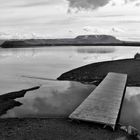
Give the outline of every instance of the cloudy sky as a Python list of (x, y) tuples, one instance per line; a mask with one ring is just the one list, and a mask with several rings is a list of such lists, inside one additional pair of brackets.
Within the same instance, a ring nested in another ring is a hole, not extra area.
[(137, 39), (140, 35), (140, 0), (11, 0), (0, 0), (0, 38), (9, 37), (27, 37), (25, 36), (32, 37), (46, 37), (50, 38), (63, 37), (72, 37), (81, 34), (111, 34), (120, 37), (132, 39), (133, 38)]

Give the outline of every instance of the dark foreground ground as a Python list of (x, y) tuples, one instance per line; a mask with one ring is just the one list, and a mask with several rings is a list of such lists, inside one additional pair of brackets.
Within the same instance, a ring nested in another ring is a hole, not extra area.
[(136, 138), (129, 136), (124, 132), (120, 130), (112, 131), (108, 129), (104, 129), (100, 126), (92, 123), (78, 122), (73, 122), (67, 119), (62, 118), (52, 119), (34, 119), (29, 118), (27, 119), (0, 119), (0, 140), (135, 140)]

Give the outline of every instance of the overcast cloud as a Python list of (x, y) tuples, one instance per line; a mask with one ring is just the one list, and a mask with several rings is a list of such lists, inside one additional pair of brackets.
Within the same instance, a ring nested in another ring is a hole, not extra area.
[(139, 0), (68, 0), (67, 0), (69, 3), (69, 7), (72, 8), (76, 8), (80, 10), (83, 9), (93, 9), (94, 10), (100, 7), (102, 7), (106, 5), (110, 2), (112, 2), (113, 5), (117, 5), (115, 4), (119, 2), (118, 1), (120, 2), (118, 3), (122, 3), (127, 4), (131, 2), (135, 2)]
[[(31, 33), (53, 37), (70, 36), (75, 36), (81, 34), (88, 34), (103, 33), (110, 34), (112, 33), (118, 36), (126, 33), (123, 31), (125, 31), (131, 35), (136, 36), (136, 34), (140, 34), (138, 29), (140, 21), (140, 0), (0, 0), (0, 38), (6, 38), (8, 35), (13, 37), (13, 36), (21, 34), (26, 34)], [(70, 14), (67, 13), (69, 10)], [(79, 11), (77, 12), (74, 11)]]
[(106, 5), (110, 0), (68, 0), (69, 2), (69, 6), (73, 8), (75, 8), (82, 9), (80, 8), (89, 9), (95, 9), (102, 6)]
[(57, 5), (61, 4), (64, 0), (24, 0), (25, 2), (26, 3), (22, 6), (32, 6), (45, 5), (43, 4), (48, 5)]
[(50, 5), (59, 5), (65, 2), (68, 2), (68, 4), (70, 8), (85, 9), (96, 9), (100, 7), (102, 7), (106, 5), (110, 2), (112, 2), (114, 6), (116, 2), (117, 3), (122, 3), (127, 4), (131, 2), (139, 2), (139, 0), (12, 0), (14, 1), (6, 0), (0, 0), (1, 4), (0, 7), (7, 6), (25, 6), (29, 7), (29, 6)]

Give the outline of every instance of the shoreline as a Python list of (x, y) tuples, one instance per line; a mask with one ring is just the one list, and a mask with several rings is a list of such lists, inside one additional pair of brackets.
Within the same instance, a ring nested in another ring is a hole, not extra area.
[(132, 59), (124, 59), (109, 61), (99, 62), (90, 64), (80, 67), (73, 69), (62, 74), (56, 79), (59, 80), (63, 80), (75, 81), (83, 83), (94, 84), (97, 86), (104, 78), (109, 72), (113, 72), (120, 73), (128, 74), (129, 75), (128, 77), (127, 86), (140, 86), (140, 73), (139, 75), (140, 69), (140, 59), (138, 58), (134, 58)]
[(0, 116), (4, 114), (6, 114), (7, 111), (15, 107), (21, 106), (23, 104), (20, 102), (15, 100), (18, 98), (21, 98), (25, 96), (25, 94), (29, 91), (36, 90), (40, 88), (39, 86), (35, 86), (37, 87), (28, 88), (30, 89), (25, 89), (18, 91), (7, 93), (0, 95)]

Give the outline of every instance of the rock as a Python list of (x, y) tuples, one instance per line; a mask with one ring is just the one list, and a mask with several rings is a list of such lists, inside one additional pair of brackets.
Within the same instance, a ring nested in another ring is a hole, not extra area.
[(121, 126), (120, 129), (124, 131), (130, 135), (135, 137), (139, 140), (140, 140), (140, 136), (138, 131), (135, 127), (128, 125), (130, 126)]
[(140, 53), (136, 53), (134, 57), (134, 59), (140, 59)]
[(127, 132), (129, 135), (137, 136), (138, 135), (138, 131), (135, 127), (129, 126), (128, 125)]

